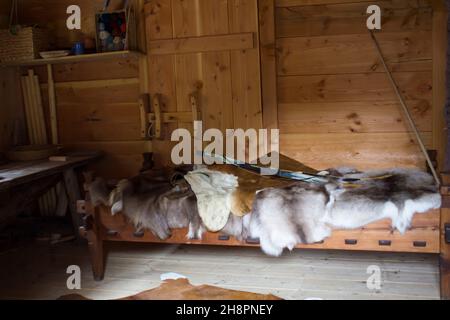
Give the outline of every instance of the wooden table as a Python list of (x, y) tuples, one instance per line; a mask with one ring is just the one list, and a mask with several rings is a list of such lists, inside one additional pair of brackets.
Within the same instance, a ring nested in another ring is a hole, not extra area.
[(43, 194), (51, 187), (62, 180), (66, 192), (62, 192), (62, 196), (58, 198), (58, 207), (65, 211), (68, 207), (72, 216), (72, 220), (76, 235), (78, 236), (78, 228), (81, 224), (80, 218), (77, 212), (76, 205), (77, 201), (81, 199), (81, 194), (75, 170), (88, 164), (98, 159), (101, 155), (99, 152), (85, 155), (68, 156), (66, 161), (51, 161), (47, 160), (16, 162), (12, 162), (5, 165), (0, 165), (0, 194), (4, 195), (3, 199), (0, 199), (0, 223), (22, 210), (38, 197)]

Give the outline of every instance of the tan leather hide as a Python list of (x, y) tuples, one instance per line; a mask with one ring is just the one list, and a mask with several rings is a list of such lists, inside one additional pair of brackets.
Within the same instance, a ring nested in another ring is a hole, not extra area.
[[(256, 173), (231, 165), (212, 165), (207, 167), (211, 170), (223, 172), (237, 176), (239, 185), (233, 195), (231, 209), (232, 213), (237, 216), (243, 216), (251, 212), (252, 207), (256, 192), (265, 188), (286, 186), (295, 182), (292, 180), (269, 176), (262, 176)], [(297, 172), (302, 172), (306, 173), (317, 174), (317, 170), (308, 167), (299, 162), (292, 159), (286, 156), (280, 155), (280, 168), (286, 170)]]

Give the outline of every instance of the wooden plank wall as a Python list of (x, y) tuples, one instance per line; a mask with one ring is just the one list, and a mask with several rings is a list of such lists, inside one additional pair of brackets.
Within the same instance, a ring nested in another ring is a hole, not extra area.
[[(56, 92), (59, 144), (63, 145), (67, 150), (100, 150), (105, 152), (105, 158), (92, 168), (101, 175), (107, 177), (121, 178), (137, 174), (141, 166), (144, 149), (140, 134), (139, 106), (138, 101), (140, 92), (138, 76), (139, 71), (138, 67), (139, 61), (135, 59), (119, 59), (91, 62), (54, 65), (53, 70)], [(45, 67), (36, 67), (35, 71), (39, 76), (46, 115), (49, 120), (47, 85), (47, 72)], [(50, 137), (50, 129), (48, 125), (48, 131)]]
[[(55, 66), (60, 142), (72, 147), (106, 150), (107, 156), (97, 169), (104, 176), (127, 176), (135, 174), (141, 165), (141, 154), (145, 149), (140, 137), (138, 101), (139, 93), (145, 91), (162, 94), (162, 112), (190, 111), (189, 94), (198, 91), (205, 128), (259, 128), (263, 126), (261, 95), (277, 96), (277, 109), (263, 125), (274, 127), (278, 124), (281, 131), (281, 152), (318, 169), (349, 164), (360, 169), (399, 166), (423, 167), (424, 160), (409, 130), (366, 29), (366, 9), (369, 4), (378, 4), (382, 9), (382, 30), (377, 36), (389, 64), (429, 148), (437, 147), (436, 133), (433, 129), (433, 95), (432, 9), (426, 0), (275, 0), (155, 0), (145, 2), (146, 41), (149, 49), (147, 60), (149, 82), (147, 86), (139, 80), (143, 73), (142, 60), (116, 60)], [(24, 22), (46, 24), (55, 31), (57, 47), (66, 47), (83, 35), (93, 36), (93, 13), (101, 8), (103, 1), (78, 0), (82, 10), (82, 33), (67, 30), (64, 26), (69, 0), (27, 1), (21, 5), (20, 17)], [(158, 164), (170, 164), (170, 132), (177, 127), (192, 129), (191, 122), (163, 126), (163, 139), (153, 141), (153, 149)], [(274, 17), (276, 61), (276, 93), (263, 76), (272, 72), (260, 59), (273, 57), (273, 32), (265, 28), (260, 35), (261, 21), (271, 25), (271, 13)], [(44, 85), (47, 79), (45, 68), (34, 68)], [(230, 42), (224, 47), (223, 39), (243, 39), (243, 43)], [(249, 48), (248, 33), (253, 34), (253, 47)], [(112, 1), (112, 6), (118, 6), (122, 1)]]
[[(53, 71), (55, 84), (59, 141), (67, 150), (101, 150), (105, 152), (105, 158), (93, 167), (96, 173), (105, 177), (118, 178), (128, 177), (137, 174), (142, 165), (142, 153), (146, 150), (140, 134), (139, 106), (138, 102), (141, 91), (140, 86), (140, 60), (136, 58), (120, 59), (53, 65)], [(73, 43), (87, 37), (95, 37), (94, 14), (102, 8), (103, 1), (80, 0), (75, 3), (80, 6), (82, 22), (81, 30), (69, 31), (64, 24), (67, 18), (66, 8), (75, 2), (70, 0), (48, 0), (44, 1), (28, 0), (19, 3), (20, 18), (24, 23), (43, 25), (50, 29), (55, 36), (56, 48), (70, 48)], [(45, 66), (33, 68), (40, 80), (46, 115), (49, 120), (47, 82), (47, 71)], [(113, 0), (110, 5), (111, 10), (121, 8), (123, 1)], [(47, 119), (48, 135), (50, 137), (49, 121)]]
[(26, 130), (24, 121), (23, 110), (20, 87), (19, 84), (20, 83), (17, 70), (13, 69), (0, 69), (0, 148), (0, 160), (2, 157), (1, 153), (6, 151), (16, 145), (26, 143)]
[[(200, 98), (199, 101), (204, 128), (217, 128), (223, 130), (230, 128), (261, 128), (262, 122), (258, 36), (258, 17), (257, 0), (160, 0), (148, 2), (145, 6), (149, 73), (150, 82), (149, 87), (152, 94), (161, 94), (163, 112), (190, 111), (189, 94), (196, 91)], [(178, 126), (166, 124), (163, 134), (164, 139), (152, 141), (158, 164), (170, 164), (171, 143), (169, 143), (171, 131)], [(192, 123), (179, 123), (178, 127), (192, 129)], [(254, 40), (249, 48), (247, 41), (249, 32)], [(235, 36), (241, 37), (244, 41), (234, 42)]]
[[(15, 144), (25, 143), (26, 131), (23, 115), (22, 103), (18, 77), (18, 73), (16, 69), (0, 69), (0, 161), (2, 157), (2, 152), (6, 151)], [(8, 28), (9, 22), (10, 3), (5, 1), (0, 1), (0, 28)]]
[(333, 166), (355, 166), (361, 169), (398, 166), (424, 167), (424, 160), (403, 116), (397, 99), (377, 55), (366, 26), (366, 10), (369, 4), (378, 4), (382, 10), (382, 30), (376, 34), (388, 64), (408, 105), (428, 147), (432, 149), (432, 115), (432, 10), (428, 2), (416, 0), (371, 1), (317, 0), (276, 0), (275, 19), (277, 57), (278, 119), (281, 132), (281, 151), (310, 166), (321, 169)]

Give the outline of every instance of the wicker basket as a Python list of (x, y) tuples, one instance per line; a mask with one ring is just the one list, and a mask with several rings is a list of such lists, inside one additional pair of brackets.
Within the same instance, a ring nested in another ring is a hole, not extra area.
[(20, 29), (17, 35), (12, 35), (8, 29), (0, 29), (0, 63), (6, 63), (26, 61), (35, 59), (39, 57), (39, 52), (49, 50), (49, 38), (46, 30), (32, 27), (25, 27)]

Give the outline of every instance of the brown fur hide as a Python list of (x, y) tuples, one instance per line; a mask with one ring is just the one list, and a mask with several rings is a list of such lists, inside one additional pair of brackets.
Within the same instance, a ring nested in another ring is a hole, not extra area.
[[(207, 285), (195, 286), (189, 283), (188, 279), (180, 279), (176, 280), (166, 280), (160, 287), (153, 289), (128, 297), (116, 300), (281, 300), (283, 299), (270, 294), (267, 295), (240, 291), (225, 289)], [(58, 298), (61, 300), (91, 300), (79, 295), (68, 295)]]

